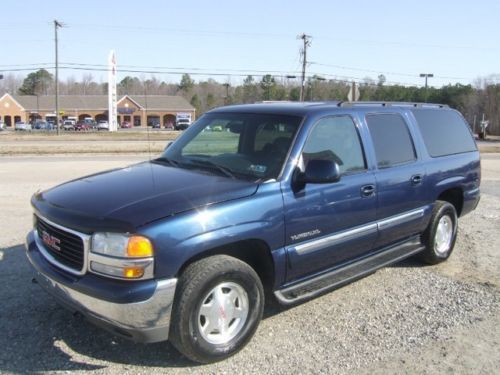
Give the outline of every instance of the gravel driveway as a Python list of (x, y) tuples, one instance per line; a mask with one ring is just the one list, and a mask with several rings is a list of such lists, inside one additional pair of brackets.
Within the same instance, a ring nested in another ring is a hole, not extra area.
[(132, 373), (215, 373), (219, 374), (264, 373), (282, 374), (301, 373), (416, 373), (429, 374), (438, 373), (497, 374), (500, 363), (500, 154), (485, 154), (482, 159), (483, 177), (483, 194), (478, 209), (460, 220), (459, 238), (454, 253), (448, 262), (431, 267), (409, 260), (381, 270), (366, 278), (306, 303), (290, 308), (267, 307), (265, 317), (252, 341), (243, 351), (226, 361), (206, 366), (196, 366), (184, 359), (167, 343), (147, 345), (137, 344), (115, 337), (77, 318), (58, 306), (53, 299), (32, 282), (23, 246), (25, 235), (31, 227), (31, 213), (29, 199), (33, 192), (81, 175), (133, 163), (144, 158), (131, 156), (77, 156), (0, 157), (0, 286), (0, 373), (23, 373), (85, 372), (113, 374)]

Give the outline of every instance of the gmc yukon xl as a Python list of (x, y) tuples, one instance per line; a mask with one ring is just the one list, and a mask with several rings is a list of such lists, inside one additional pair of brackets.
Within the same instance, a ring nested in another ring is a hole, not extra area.
[(265, 298), (272, 298), (286, 305), (306, 300), (415, 254), (431, 265), (448, 259), (455, 245), (459, 217), (474, 210), (480, 198), (480, 156), (466, 121), (458, 112), (442, 105), (403, 103), (268, 103), (217, 108), (203, 115), (156, 159), (80, 178), (33, 195), (31, 202), (34, 209), (34, 229), (27, 235), (27, 256), (33, 268), (35, 280), (64, 306), (120, 336), (143, 342), (169, 341), (190, 360), (206, 363), (223, 359), (239, 351), (252, 337), (261, 320)]

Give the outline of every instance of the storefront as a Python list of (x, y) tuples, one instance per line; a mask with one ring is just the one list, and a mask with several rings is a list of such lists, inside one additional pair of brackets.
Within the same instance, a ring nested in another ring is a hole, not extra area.
[[(117, 101), (117, 120), (120, 125), (127, 121), (135, 127), (144, 127), (158, 124), (162, 127), (170, 127), (174, 125), (178, 113), (190, 112), (195, 119), (195, 109), (185, 98), (178, 96), (148, 95), (141, 96), (125, 95)], [(55, 96), (25, 96), (5, 94), (0, 99), (0, 121), (4, 122), (6, 127), (13, 127), (17, 121), (33, 122), (37, 119), (48, 120), (55, 120)], [(69, 95), (59, 96), (59, 111), (60, 119), (75, 118), (79, 120), (91, 118), (97, 121), (108, 120), (108, 97), (104, 95), (89, 95), (85, 96)]]

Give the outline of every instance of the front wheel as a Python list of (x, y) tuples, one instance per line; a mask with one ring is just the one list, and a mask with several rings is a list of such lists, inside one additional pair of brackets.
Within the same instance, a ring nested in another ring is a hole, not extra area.
[(437, 201), (435, 204), (430, 222), (422, 237), (423, 242), (426, 248), (421, 254), (422, 260), (429, 264), (436, 264), (445, 261), (452, 253), (455, 243), (457, 234), (458, 224), (457, 214), (454, 206), (448, 202), (444, 201)]
[(264, 302), (264, 294), (262, 284), (256, 272), (247, 264), (235, 258), (223, 254), (202, 259), (188, 266), (180, 276), (173, 307), (169, 340), (184, 355), (195, 362), (206, 363), (214, 362), (227, 358), (242, 349), (254, 334), (262, 317)]

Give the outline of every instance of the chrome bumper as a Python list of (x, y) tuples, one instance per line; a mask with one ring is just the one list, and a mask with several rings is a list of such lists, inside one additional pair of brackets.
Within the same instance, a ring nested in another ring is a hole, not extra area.
[(155, 342), (167, 340), (169, 331), (171, 311), (177, 282), (176, 278), (157, 280), (155, 289), (149, 298), (143, 301), (127, 303), (119, 303), (103, 300), (78, 291), (52, 278), (45, 273), (42, 263), (47, 261), (39, 250), (31, 232), (28, 236), (26, 245), (28, 258), (33, 267), (34, 277), (37, 283), (50, 294), (57, 299), (59, 303), (73, 312), (79, 313), (93, 323), (106, 329), (120, 336), (139, 342)]

